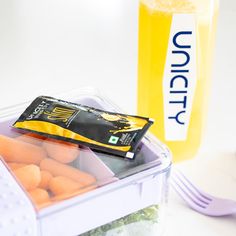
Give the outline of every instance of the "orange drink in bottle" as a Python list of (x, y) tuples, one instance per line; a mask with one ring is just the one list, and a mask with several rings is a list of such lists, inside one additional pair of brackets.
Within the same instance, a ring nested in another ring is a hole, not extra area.
[(154, 118), (155, 122), (151, 130), (154, 134), (170, 148), (172, 152), (174, 161), (179, 161), (191, 158), (196, 154), (199, 148), (205, 123), (210, 84), (212, 57), (218, 12), (219, 4), (218, 0), (140, 0), (139, 17), (139, 48), (138, 71), (138, 114)]

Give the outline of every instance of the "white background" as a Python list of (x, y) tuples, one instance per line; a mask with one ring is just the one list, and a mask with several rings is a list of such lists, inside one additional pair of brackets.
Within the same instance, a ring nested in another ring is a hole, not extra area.
[[(29, 100), (39, 95), (49, 95), (60, 92), (87, 86), (95, 87), (99, 89), (129, 113), (136, 113), (137, 45), (138, 15), (138, 0), (0, 0), (0, 107), (12, 105), (22, 101)], [(235, 74), (236, 62), (236, 29), (235, 25), (236, 17), (236, 0), (225, 0), (221, 2), (212, 83), (212, 89), (208, 120), (205, 138), (199, 155), (190, 161), (179, 164), (181, 169), (204, 189), (215, 195), (236, 199), (236, 97), (236, 78)], [(218, 236), (226, 235), (227, 236), (236, 235), (236, 217), (216, 218), (209, 218), (196, 213), (186, 207), (174, 192), (170, 191), (170, 199), (167, 217), (167, 230), (166, 235), (171, 236), (207, 235)]]

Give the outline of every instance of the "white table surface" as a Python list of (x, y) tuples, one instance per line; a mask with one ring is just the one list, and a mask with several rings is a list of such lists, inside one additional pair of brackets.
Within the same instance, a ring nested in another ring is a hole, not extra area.
[[(8, 1), (0, 0), (0, 80), (1, 84), (0, 101), (0, 107), (31, 99), (40, 94), (48, 95), (85, 86), (92, 86), (101, 90), (116, 103), (130, 113), (135, 113), (136, 109), (137, 47), (137, 0), (72, 0), (68, 1), (48, 0), (37, 1), (21, 0), (14, 0)], [(206, 134), (199, 154), (193, 160), (180, 163), (178, 167), (198, 185), (211, 194), (236, 200), (236, 104), (236, 79), (235, 75), (236, 61), (236, 29), (234, 25), (236, 18), (236, 2), (232, 0), (224, 0), (221, 5), (217, 38), (211, 98)], [(206, 217), (191, 210), (183, 202), (171, 189), (169, 203), (165, 236), (184, 236), (205, 235), (210, 236), (236, 236), (236, 216), (217, 218)]]

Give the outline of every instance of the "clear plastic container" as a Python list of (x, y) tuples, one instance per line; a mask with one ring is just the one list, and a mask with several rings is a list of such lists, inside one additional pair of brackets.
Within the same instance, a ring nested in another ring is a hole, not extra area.
[[(60, 142), (50, 139), (44, 139), (40, 136), (20, 133), (10, 127), (13, 123), (29, 104), (23, 104), (1, 110), (0, 125), (0, 210), (0, 235), (8, 236), (17, 233), (24, 235), (53, 235), (70, 236), (83, 234), (88, 235), (134, 235), (134, 233), (138, 235), (159, 235), (162, 230), (162, 209), (167, 199), (168, 179), (171, 163), (171, 157), (168, 149), (155, 138), (148, 134), (143, 138), (138, 148), (135, 160), (127, 160), (118, 157), (92, 151), (88, 148)], [(120, 111), (119, 108), (93, 90), (77, 90), (63, 94), (53, 96), (58, 98), (111, 111)]]

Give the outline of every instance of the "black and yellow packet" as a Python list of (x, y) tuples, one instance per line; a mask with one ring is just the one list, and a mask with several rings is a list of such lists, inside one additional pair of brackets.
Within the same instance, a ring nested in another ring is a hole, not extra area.
[(134, 158), (135, 151), (141, 139), (149, 128), (154, 123), (151, 119), (138, 116), (127, 115), (113, 112), (106, 111), (83, 105), (69, 102), (46, 96), (40, 96), (35, 99), (27, 108), (13, 125), (14, 128), (32, 132), (51, 138), (57, 139), (84, 145), (96, 150), (112, 154), (131, 159)]

